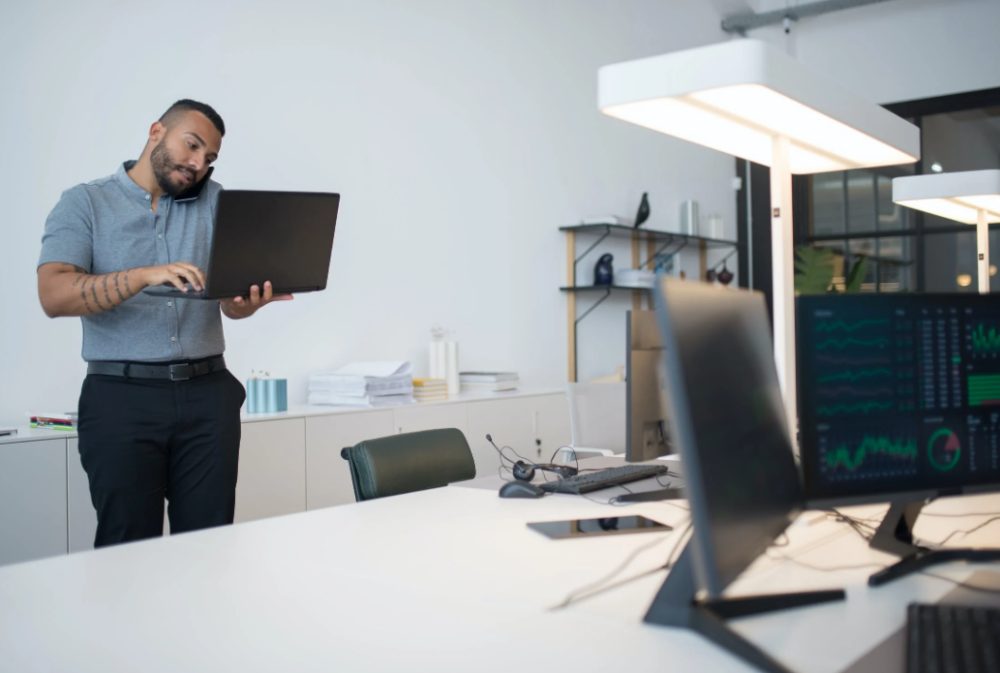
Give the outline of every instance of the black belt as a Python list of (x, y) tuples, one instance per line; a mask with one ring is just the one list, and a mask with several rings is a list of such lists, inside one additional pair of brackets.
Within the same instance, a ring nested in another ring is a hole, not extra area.
[(224, 357), (220, 355), (207, 360), (191, 363), (163, 365), (136, 363), (97, 361), (88, 363), (88, 374), (119, 376), (124, 378), (159, 379), (168, 379), (172, 381), (182, 381), (206, 375), (218, 371), (226, 369)]

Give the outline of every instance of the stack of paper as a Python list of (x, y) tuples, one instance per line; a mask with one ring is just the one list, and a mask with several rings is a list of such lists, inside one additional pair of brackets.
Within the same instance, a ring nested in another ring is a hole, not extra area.
[(585, 225), (602, 224), (608, 224), (626, 226), (632, 226), (633, 220), (621, 216), (608, 214), (594, 217), (590, 217), (581, 219), (581, 224)]
[(412, 376), (412, 370), (410, 362), (367, 362), (350, 364), (333, 371), (315, 374), (310, 377), (308, 404), (360, 407), (376, 407), (414, 403)]
[(414, 393), (414, 397), (418, 402), (439, 401), (448, 399), (447, 383), (445, 379), (437, 378), (427, 378), (423, 379), (413, 379)]
[(460, 377), (461, 391), (465, 393), (478, 394), (486, 394), (516, 390), (519, 383), (518, 373), (508, 372), (461, 372)]

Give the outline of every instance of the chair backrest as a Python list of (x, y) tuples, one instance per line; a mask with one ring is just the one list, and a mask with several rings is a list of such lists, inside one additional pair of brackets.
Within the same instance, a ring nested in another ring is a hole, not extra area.
[(623, 453), (626, 449), (626, 382), (618, 383), (567, 383), (573, 446), (578, 447), (607, 449)]
[(356, 500), (360, 501), (440, 487), (455, 482), (475, 478), (476, 470), (472, 452), (462, 432), (457, 429), (440, 429), (396, 435), (364, 441), (342, 450), (341, 455), (349, 464)]

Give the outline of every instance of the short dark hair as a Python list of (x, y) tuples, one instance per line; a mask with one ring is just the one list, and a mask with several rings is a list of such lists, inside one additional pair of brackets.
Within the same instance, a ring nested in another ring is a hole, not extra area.
[(160, 117), (159, 121), (169, 127), (175, 123), (178, 116), (189, 111), (196, 111), (206, 116), (213, 124), (219, 132), (221, 136), (225, 136), (225, 125), (220, 115), (209, 105), (189, 99), (183, 99), (176, 102), (168, 108), (164, 114)]

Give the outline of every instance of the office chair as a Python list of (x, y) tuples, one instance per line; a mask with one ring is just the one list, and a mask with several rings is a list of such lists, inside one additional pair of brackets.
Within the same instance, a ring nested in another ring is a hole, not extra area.
[(472, 452), (462, 432), (457, 429), (438, 429), (404, 434), (363, 441), (354, 446), (342, 449), (341, 455), (349, 464), (356, 502), (445, 486), (451, 483), (475, 478), (476, 470)]
[(617, 383), (567, 383), (572, 437), (572, 447), (561, 448), (553, 462), (572, 462), (577, 459), (603, 455), (612, 455), (626, 452), (626, 382)]

